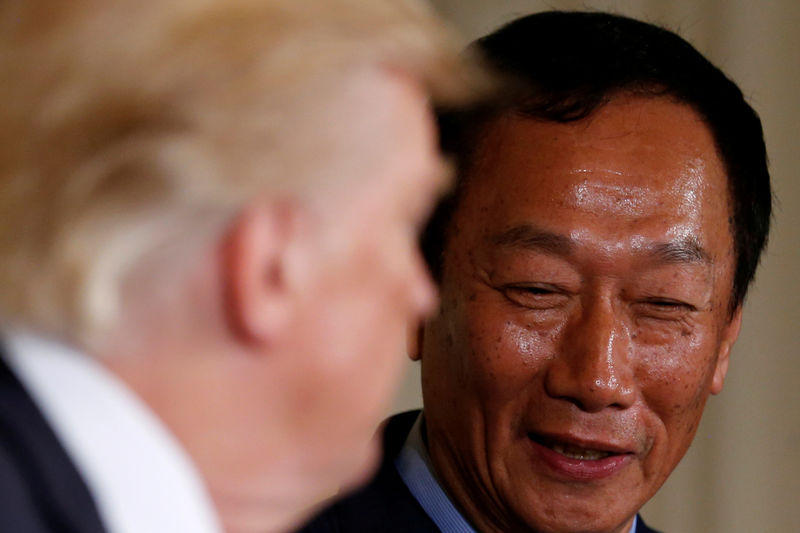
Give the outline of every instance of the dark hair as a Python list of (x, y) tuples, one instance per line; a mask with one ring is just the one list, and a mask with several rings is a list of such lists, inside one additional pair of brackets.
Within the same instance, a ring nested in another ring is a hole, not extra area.
[(731, 222), (736, 258), (731, 311), (742, 303), (766, 243), (770, 222), (772, 198), (763, 133), (759, 117), (745, 100), (740, 89), (687, 42), (676, 34), (656, 26), (621, 16), (597, 12), (572, 12), (550, 11), (523, 17), (476, 41), (471, 46), (503, 80), (503, 87), (492, 100), (470, 110), (439, 113), (442, 149), (456, 159), (460, 179), (455, 191), (440, 203), (422, 237), (423, 252), (435, 278), (440, 281), (442, 257), (450, 219), (455, 209), (471, 163), (470, 159), (489, 121), (507, 113), (515, 113), (538, 119), (560, 122), (578, 121), (587, 117), (619, 93), (627, 93), (670, 97), (693, 108), (705, 121), (713, 136), (728, 176), (732, 207)]

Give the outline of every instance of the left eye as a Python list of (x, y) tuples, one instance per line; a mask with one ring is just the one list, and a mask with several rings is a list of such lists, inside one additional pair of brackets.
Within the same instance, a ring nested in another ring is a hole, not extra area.
[(643, 311), (648, 315), (652, 315), (658, 318), (670, 318), (697, 310), (694, 306), (685, 302), (668, 299), (651, 299), (643, 301), (640, 305)]
[(679, 302), (668, 300), (652, 300), (647, 302), (649, 304), (661, 307), (680, 307), (686, 305)]

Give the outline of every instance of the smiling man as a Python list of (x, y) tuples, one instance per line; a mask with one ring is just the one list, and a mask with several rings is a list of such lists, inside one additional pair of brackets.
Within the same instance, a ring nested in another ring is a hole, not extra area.
[(737, 87), (679, 36), (653, 26), (614, 15), (553, 12), (524, 17), (474, 45), (510, 81), (504, 98), (490, 107), (443, 118), (444, 142), (459, 158), (459, 186), (433, 218), (423, 245), (442, 294), (439, 312), (425, 324), (412, 357), (421, 359), (424, 412), (395, 416), (386, 429), (388, 461), (369, 487), (320, 516), (308, 531), (579, 532), (651, 532), (636, 513), (665, 481), (691, 444), (708, 397), (722, 390), (732, 348), (740, 329), (743, 300), (766, 240), (772, 199), (760, 121)]

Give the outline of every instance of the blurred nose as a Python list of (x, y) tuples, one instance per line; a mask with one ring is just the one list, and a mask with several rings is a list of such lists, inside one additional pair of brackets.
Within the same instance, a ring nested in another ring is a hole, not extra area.
[(438, 303), (438, 291), (420, 254), (415, 252), (411, 268), (410, 281), (408, 289), (409, 293), (408, 295), (412, 312), (416, 318), (426, 316), (432, 313)]
[(545, 389), (550, 396), (572, 402), (586, 412), (597, 412), (609, 407), (623, 409), (633, 405), (635, 391), (633, 370), (630, 364), (631, 338), (629, 329), (625, 322), (616, 315), (611, 302), (600, 301), (585, 309), (566, 326), (557, 353), (548, 367), (545, 379)]

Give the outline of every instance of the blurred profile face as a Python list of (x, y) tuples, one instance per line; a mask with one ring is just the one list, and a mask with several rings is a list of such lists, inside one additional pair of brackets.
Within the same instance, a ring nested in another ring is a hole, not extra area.
[(421, 354), (423, 390), (430, 453), (445, 486), (480, 531), (626, 531), (637, 510), (655, 493), (685, 453), (695, 433), (708, 395), (722, 390), (730, 348), (738, 333), (740, 313), (729, 314), (734, 258), (726, 177), (709, 130), (692, 109), (668, 99), (619, 96), (583, 121), (562, 124), (508, 116), (490, 125), (450, 226), (444, 255), (440, 312), (426, 324)]
[(213, 253), (213, 260), (197, 262), (197, 270), (188, 274), (179, 303), (165, 311), (142, 307), (147, 316), (151, 343), (134, 353), (142, 357), (108, 357), (105, 361), (151, 404), (189, 452), (204, 477), (227, 531), (280, 531), (296, 525), (322, 500), (367, 478), (379, 457), (373, 435), (389, 408), (403, 371), (406, 329), (434, 308), (435, 290), (416, 247), (418, 231), (449, 178), (440, 159), (426, 93), (414, 79), (380, 67), (365, 67), (329, 84), (295, 125), (294, 137), (303, 139), (301, 171), (320, 174), (296, 176), (311, 189), (287, 193), (268, 193), (242, 209)]
[(392, 72), (372, 72), (354, 83), (343, 101), (337, 132), (344, 156), (331, 162), (346, 173), (338, 184), (321, 195), (320, 217), (314, 221), (317, 239), (311, 241), (316, 259), (304, 299), (298, 305), (291, 350), (306, 361), (298, 365), (298, 424), (303, 424), (301, 446), (308, 447), (309, 468), (315, 468), (318, 482), (331, 473), (331, 479), (352, 481), (364, 479), (377, 459), (377, 447), (370, 439), (388, 410), (404, 369), (406, 328), (434, 308), (436, 294), (416, 246), (418, 231), (443, 187), (447, 177), (437, 149), (434, 126), (423, 90), (412, 80)]

